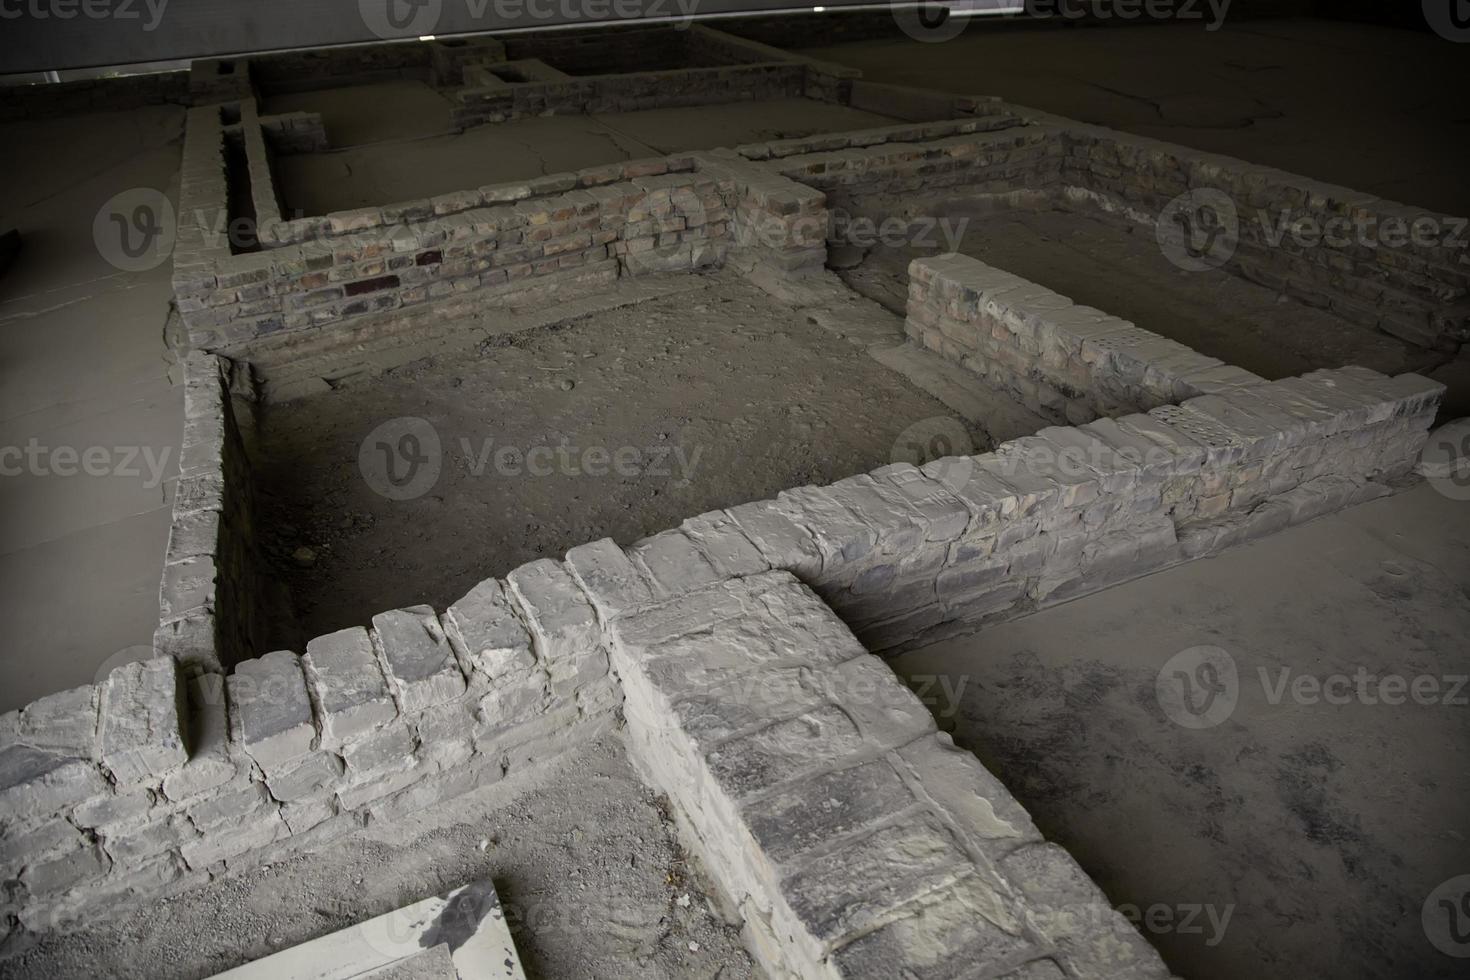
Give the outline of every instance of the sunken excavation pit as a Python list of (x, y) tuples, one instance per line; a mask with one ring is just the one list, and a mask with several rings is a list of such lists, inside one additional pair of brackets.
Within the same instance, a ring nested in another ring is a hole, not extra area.
[[(641, 870), (637, 944), (593, 943), (579, 961), (560, 960), (529, 918), (517, 928), (549, 975), (891, 977), (971, 963), (993, 977), (1169, 977), (1163, 959), (973, 755), (957, 748), (883, 659), (981, 629), (1394, 492), (1410, 479), (1445, 388), (1426, 375), (1467, 338), (1465, 268), (1447, 245), (1384, 253), (1271, 247), (1244, 221), (1227, 255), (1194, 246), (1204, 192), (1321, 215), (1405, 208), (1303, 178), (1038, 113), (991, 98), (946, 96), (866, 82), (855, 72), (700, 28), (448, 42), (196, 64), (185, 145), (173, 287), (188, 342), (184, 444), (153, 657), (4, 719), (10, 835), (38, 842), (22, 871), (17, 933), (40, 938), (33, 963), (64, 963), (58, 935), (99, 909), (213, 889), (309, 850), (343, 861), (342, 841), (505, 783), (505, 808), (543, 806), (553, 762), (631, 781), (627, 820), (667, 831), (654, 860), (689, 877), (701, 920)], [(512, 858), (494, 874), (510, 895), (540, 879)], [(690, 937), (694, 961), (657, 939), (667, 911)], [(604, 870), (617, 842), (576, 855)], [(1292, 342), (1268, 352), (1264, 334), (1291, 324)], [(896, 244), (862, 238), (861, 228), (887, 229)], [(1215, 319), (1222, 304), (1253, 330)]]

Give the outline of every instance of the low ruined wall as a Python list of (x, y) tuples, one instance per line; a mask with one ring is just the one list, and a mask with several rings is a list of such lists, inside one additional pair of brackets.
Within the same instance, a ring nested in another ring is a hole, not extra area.
[(1465, 218), (1445, 215), (1267, 167), (1068, 121), (1062, 180), (1068, 194), (1153, 226), (1176, 196), (1194, 191), (1196, 198), (1185, 211), (1214, 210), (1236, 230), (1232, 252), (1221, 260), (1230, 271), (1366, 326), (1372, 326), (1421, 346), (1452, 350), (1470, 338), (1470, 239)]
[(759, 271), (781, 277), (822, 270), (827, 259), (826, 240), (830, 219), (824, 194), (751, 163), (734, 151), (720, 150), (698, 155), (704, 171), (719, 179), (724, 199), (729, 203), (730, 263), (747, 272)]
[(909, 127), (917, 139), (913, 142), (886, 141), (872, 146), (855, 146), (780, 158), (774, 166), (781, 174), (826, 193), (830, 206), (857, 214), (892, 206), (902, 198), (957, 191), (970, 195), (1042, 195), (1057, 183), (1064, 152), (1055, 132), (1043, 126), (1012, 126), (1009, 119), (1003, 115), (982, 117), (985, 122), (1003, 127), (994, 132), (971, 132), (931, 139), (923, 138), (924, 126)]
[(111, 78), (90, 79), (58, 83), (43, 83), (0, 87), (0, 120), (45, 119), (91, 112), (123, 110), (158, 104), (188, 104), (190, 99), (189, 74), (183, 70)]
[(265, 336), (323, 327), (357, 316), (384, 313), (486, 289), (506, 294), (529, 287), (537, 279), (570, 273), (605, 281), (621, 275), (702, 268), (723, 261), (729, 214), (718, 179), (699, 171), (694, 155), (627, 162), (396, 205), (288, 221), (280, 219), (264, 143), (252, 100), (238, 104), (255, 217), (245, 225), (249, 244), (257, 228), (265, 249), (236, 253), (226, 176), (227, 163), (221, 152), (230, 128), (217, 108), (191, 110), (184, 155), (173, 282), (177, 304), (195, 349), (228, 350)]
[(83, 920), (120, 902), (150, 899), (334, 839), (375, 819), (392, 820), (501, 778), (593, 738), (613, 725), (621, 696), (608, 664), (598, 615), (562, 563), (542, 560), (481, 584), (440, 616), (426, 606), (375, 615), (370, 629), (350, 628), (310, 641), (303, 656), (284, 650), (240, 663), (230, 675), (189, 670), (169, 656), (126, 665), (98, 684), (54, 695), (0, 717), (0, 875), (19, 884), (1, 911), (0, 943), (18, 923), (34, 934)]
[[(653, 785), (669, 795), (687, 839), (745, 925), (745, 939), (769, 976), (805, 978), (955, 976), (1166, 978), (1164, 963), (1063, 849), (1046, 843), (1018, 802), (974, 757), (937, 732), (930, 713), (881, 660), (870, 655), (824, 604), (787, 573), (765, 573), (721, 583), (626, 612), (610, 624), (612, 662), (624, 684), (630, 752)], [(631, 567), (621, 581), (638, 581)]]
[(1094, 419), (1139, 412), (1193, 397), (1262, 383), (1265, 379), (1140, 328), (1131, 322), (1073, 302), (1060, 294), (964, 255), (952, 254), (911, 262), (906, 331), (916, 342), (985, 378), (990, 387), (1007, 392), (1033, 412), (1057, 424), (1083, 424)]
[(185, 423), (180, 458), (180, 471), (160, 589), (160, 619), (154, 638), (154, 654), (178, 660), (191, 673), (220, 670), (257, 654), (271, 615), (281, 615), (286, 600), (256, 542), (256, 509), (249, 459), (236, 415), (237, 410), (253, 411), (248, 400), (237, 408), (232, 392), (233, 364), (212, 355), (195, 353), (185, 359)]
[(455, 91), (452, 121), (459, 128), (530, 117), (557, 114), (610, 113), (798, 97), (804, 94), (807, 73), (804, 65), (783, 61), (766, 64), (749, 64), (585, 76), (559, 81), (543, 81), (496, 84), (490, 87)]

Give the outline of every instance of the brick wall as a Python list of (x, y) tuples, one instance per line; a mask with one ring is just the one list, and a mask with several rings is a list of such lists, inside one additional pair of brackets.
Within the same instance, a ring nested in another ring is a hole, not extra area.
[(913, 340), (984, 377), (990, 387), (1006, 392), (1037, 415), (1059, 424), (1082, 424), (1094, 419), (1143, 411), (1189, 398), (1264, 383), (1262, 378), (1095, 309), (1074, 304), (1069, 298), (967, 256), (955, 254), (915, 260), (911, 265), (906, 331)]
[(160, 104), (188, 104), (190, 99), (188, 71), (165, 72), (110, 78), (90, 79), (59, 83), (41, 83), (26, 85), (0, 86), (0, 120), (45, 119), (90, 112), (113, 111)]
[(173, 281), (178, 306), (195, 349), (228, 350), (267, 336), (319, 328), (358, 316), (384, 313), (486, 289), (509, 293), (556, 274), (594, 274), (600, 278), (702, 267), (723, 262), (730, 215), (717, 178), (699, 171), (696, 157), (688, 155), (615, 164), (394, 205), (290, 221), (279, 220), (265, 146), (252, 100), (238, 104), (254, 212), (265, 249), (237, 254), (230, 241), (227, 162), (219, 150), (230, 128), (216, 108), (192, 109), (185, 144)]
[(806, 69), (801, 64), (781, 62), (581, 76), (561, 81), (534, 81), (506, 83), (499, 79), (490, 87), (462, 89), (451, 93), (456, 104), (451, 114), (455, 126), (466, 127), (550, 114), (602, 113), (800, 97), (806, 86)]

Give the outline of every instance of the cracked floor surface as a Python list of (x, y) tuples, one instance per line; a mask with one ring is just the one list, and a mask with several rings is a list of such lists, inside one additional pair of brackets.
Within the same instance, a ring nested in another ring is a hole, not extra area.
[[(150, 187), (174, 199), (184, 111), (173, 106), (0, 125), (0, 213), (22, 233), (23, 245), (14, 265), (0, 278), (0, 446), (7, 447), (0, 482), (0, 612), (13, 656), (0, 658), (0, 711), (20, 706), (44, 694), (95, 681), (100, 666), (150, 649), (158, 614), (157, 592), (169, 522), (182, 414), (182, 392), (170, 383), (172, 360), (163, 337), (172, 294), (170, 262), (140, 273), (121, 272), (104, 259), (93, 239), (93, 218), (110, 197), (129, 188)], [(92, 476), (80, 470), (80, 457), (93, 449)], [(161, 466), (162, 478), (149, 474), (148, 458)], [(36, 152), (39, 147), (64, 147), (67, 152)], [(19, 458), (9, 451), (36, 449)]]

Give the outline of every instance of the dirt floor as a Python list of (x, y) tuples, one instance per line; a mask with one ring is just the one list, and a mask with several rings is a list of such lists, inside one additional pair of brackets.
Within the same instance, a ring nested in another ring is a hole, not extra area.
[(312, 216), (335, 211), (400, 202), (500, 182), (520, 180), (618, 161), (665, 155), (675, 152), (887, 125), (894, 119), (846, 107), (799, 98), (610, 114), (545, 116), (479, 126), (457, 133), (450, 129), (448, 99), (421, 82), (398, 81), (272, 97), (264, 111), (321, 111), (333, 149), (329, 152), (278, 156), (272, 166), (285, 213)]
[[(1044, 833), (1067, 848), (1125, 914), (1160, 907), (1141, 927), (1177, 974), (1195, 980), (1295, 980), (1306, 977), (1424, 980), (1466, 976), (1463, 965), (1428, 943), (1420, 913), (1437, 884), (1470, 870), (1470, 793), (1463, 774), (1470, 736), (1465, 636), (1470, 633), (1470, 505), (1422, 486), (1206, 559), (893, 660), (893, 667), (929, 692), (958, 692), (935, 706), (940, 724), (980, 757), (1029, 810)], [(1237, 665), (1236, 680), (1221, 672), (1221, 704), (1235, 707), (1215, 728), (1188, 729), (1169, 720), (1155, 691), (1173, 656), (1201, 644), (1223, 648)], [(1386, 677), (1425, 678), (1418, 702), (1377, 683)], [(1347, 678), (1316, 690), (1309, 679)], [(1358, 687), (1360, 669), (1374, 679)]]
[[(711, 276), (706, 291), (664, 298), (514, 337), (496, 346), (411, 364), (377, 378), (297, 401), (263, 407), (257, 484), (263, 492), (265, 540), (294, 596), (303, 635), (279, 638), (284, 647), (347, 625), (364, 624), (381, 610), (424, 601), (442, 609), (484, 578), (607, 535), (624, 545), (711, 509), (768, 498), (789, 487), (825, 483), (893, 461), (899, 435), (916, 422), (955, 418), (949, 409), (864, 353), (734, 277)], [(373, 489), (364, 473), (382, 474), (391, 461), (399, 478), (409, 479), (409, 457), (432, 456), (392, 500)], [(373, 431), (399, 417), (423, 420), (401, 430)], [(982, 429), (966, 427), (977, 450), (988, 448)], [(411, 430), (418, 446), (398, 441)]]
[(18, 958), (0, 962), (0, 978), (183, 980), (207, 976), (477, 880), (492, 879), (527, 975), (532, 980), (736, 979), (760, 976), (740, 942), (738, 925), (729, 925), (713, 905), (703, 871), (683, 851), (664, 803), (641, 783), (614, 736), (579, 753), (391, 824), (373, 825), (320, 850), (209, 884), (80, 932), (48, 939)]

